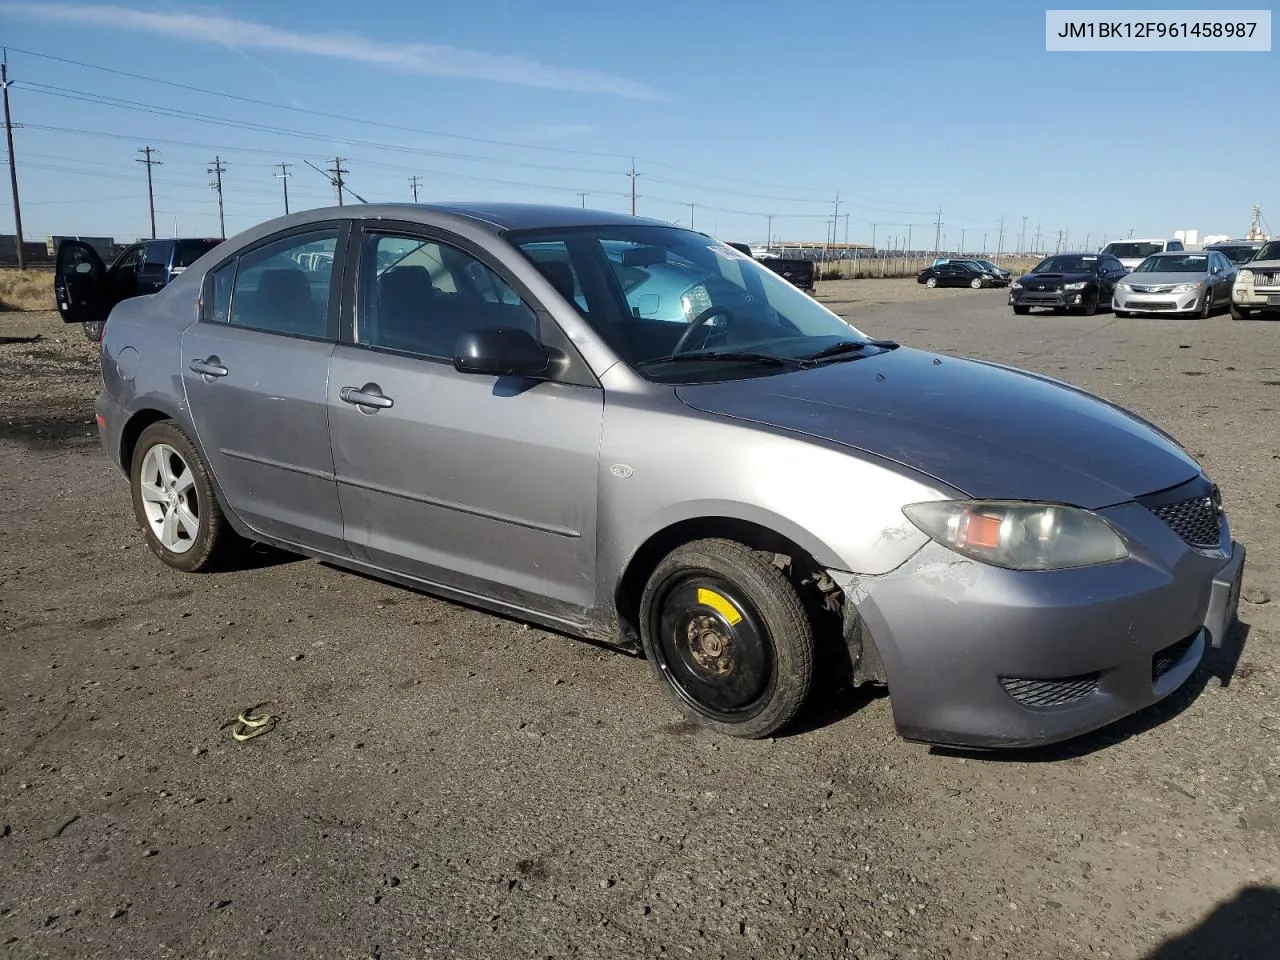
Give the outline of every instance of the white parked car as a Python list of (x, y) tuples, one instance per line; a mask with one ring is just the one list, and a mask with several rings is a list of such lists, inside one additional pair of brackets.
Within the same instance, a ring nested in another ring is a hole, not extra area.
[(1256, 314), (1280, 316), (1280, 240), (1272, 240), (1263, 245), (1251, 260), (1239, 268), (1233, 288), (1231, 310), (1233, 318), (1240, 320), (1253, 318)]

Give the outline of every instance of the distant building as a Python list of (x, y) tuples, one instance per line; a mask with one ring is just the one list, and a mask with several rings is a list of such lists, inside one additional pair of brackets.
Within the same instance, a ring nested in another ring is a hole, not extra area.
[(1198, 242), (1198, 230), (1192, 229), (1187, 230), (1178, 230), (1174, 231), (1174, 239), (1178, 240), (1187, 245), (1196, 245)]

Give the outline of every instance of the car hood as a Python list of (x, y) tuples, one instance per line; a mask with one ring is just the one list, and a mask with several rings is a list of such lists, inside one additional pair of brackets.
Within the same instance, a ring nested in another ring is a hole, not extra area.
[(1272, 260), (1250, 261), (1244, 264), (1238, 265), (1238, 270), (1248, 269), (1252, 271), (1259, 270), (1265, 272), (1270, 272), (1280, 270), (1280, 259), (1270, 259)]
[(1123, 278), (1123, 282), (1133, 285), (1150, 286), (1160, 286), (1187, 283), (1205, 282), (1209, 275), (1205, 273), (1169, 272), (1153, 272), (1149, 273), (1131, 273)]
[[(1053, 501), (1097, 509), (1182, 483), (1199, 474), (1199, 466), (1167, 434), (1133, 414), (1081, 390), (1046, 377), (987, 362), (943, 356), (905, 347), (879, 354), (790, 373), (730, 382), (678, 386), (676, 392), (684, 403), (703, 412), (759, 423), (839, 443), (895, 462), (929, 476), (975, 498)], [(846, 491), (854, 503), (858, 492)]]

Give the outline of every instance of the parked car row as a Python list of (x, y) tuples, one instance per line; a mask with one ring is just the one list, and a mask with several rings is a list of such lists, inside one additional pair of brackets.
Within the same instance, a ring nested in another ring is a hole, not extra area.
[(1035, 308), (1045, 308), (1061, 314), (1072, 310), (1089, 316), (1108, 306), (1121, 318), (1137, 314), (1194, 316), (1206, 319), (1219, 309), (1229, 309), (1235, 319), (1247, 319), (1257, 315), (1280, 314), (1280, 241), (1258, 242), (1245, 241), (1211, 245), (1199, 251), (1186, 251), (1180, 242), (1173, 241), (1150, 253), (1130, 270), (1123, 258), (1106, 251), (1130, 252), (1124, 245), (1110, 244), (1100, 253), (1056, 254), (1045, 259), (1024, 276), (1011, 284), (1008, 302), (1015, 314), (1025, 315)]

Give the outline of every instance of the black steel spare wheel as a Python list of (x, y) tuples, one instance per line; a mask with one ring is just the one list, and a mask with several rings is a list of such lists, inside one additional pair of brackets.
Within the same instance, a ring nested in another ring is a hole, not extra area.
[(766, 737), (787, 724), (801, 708), (812, 683), (813, 638), (811, 628), (793, 588), (778, 568), (742, 544), (726, 540), (706, 540), (680, 547), (659, 564), (645, 589), (642, 605), (642, 638), (646, 653), (660, 679), (689, 716), (713, 728), (740, 737)]

